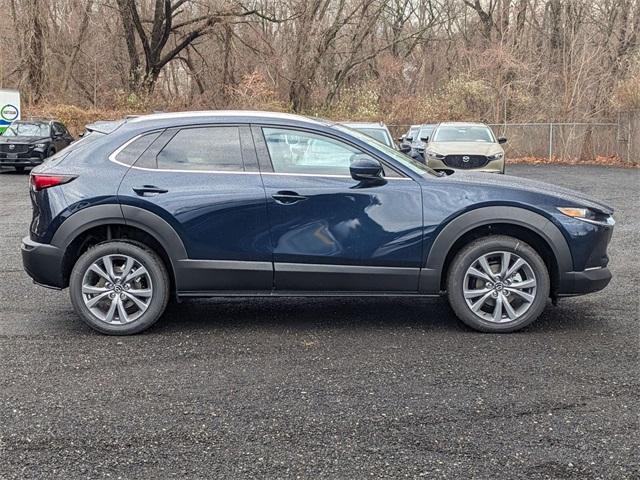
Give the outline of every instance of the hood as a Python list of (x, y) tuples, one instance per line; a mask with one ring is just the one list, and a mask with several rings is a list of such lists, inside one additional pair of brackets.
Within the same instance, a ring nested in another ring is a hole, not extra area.
[(0, 136), (0, 143), (10, 143), (23, 144), (40, 143), (44, 143), (51, 140), (49, 137), (43, 137), (21, 136)]
[(454, 182), (472, 183), (480, 186), (485, 185), (489, 187), (500, 187), (507, 188), (550, 196), (558, 198), (560, 202), (565, 202), (570, 206), (576, 205), (589, 208), (609, 215), (613, 214), (613, 208), (590, 197), (583, 193), (542, 182), (509, 175), (490, 174), (479, 172), (465, 172), (459, 170), (447, 178)]
[(454, 154), (457, 155), (484, 155), (486, 156), (504, 152), (499, 143), (475, 142), (430, 142), (427, 147), (439, 154), (446, 155)]

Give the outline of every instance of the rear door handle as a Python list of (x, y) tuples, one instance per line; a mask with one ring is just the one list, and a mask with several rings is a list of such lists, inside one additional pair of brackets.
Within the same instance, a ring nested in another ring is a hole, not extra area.
[(307, 197), (303, 195), (299, 195), (298, 193), (291, 191), (278, 191), (277, 193), (272, 195), (272, 197), (276, 203), (283, 205), (291, 205), (307, 199)]
[(152, 185), (145, 185), (141, 186), (132, 188), (134, 192), (140, 196), (148, 196), (160, 194), (169, 192), (168, 190)]

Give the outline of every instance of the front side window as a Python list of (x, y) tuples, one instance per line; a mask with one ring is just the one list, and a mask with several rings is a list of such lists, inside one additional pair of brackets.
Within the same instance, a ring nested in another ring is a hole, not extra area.
[(291, 173), (329, 175), (350, 175), (350, 165), (353, 156), (361, 152), (357, 149), (335, 139), (307, 132), (275, 128), (263, 128), (264, 135), (274, 171), (278, 173)]
[(243, 166), (239, 128), (234, 126), (219, 126), (214, 127), (208, 127), (186, 128), (178, 131), (157, 155), (157, 168), (171, 170), (218, 171), (244, 171)]

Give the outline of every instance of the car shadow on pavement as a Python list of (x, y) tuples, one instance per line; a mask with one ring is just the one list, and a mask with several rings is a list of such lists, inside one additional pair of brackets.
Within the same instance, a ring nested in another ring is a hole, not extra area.
[[(476, 333), (458, 320), (444, 298), (405, 298), (401, 297), (387, 298), (295, 298), (228, 298), (187, 300), (169, 305), (164, 315), (150, 331), (154, 333), (167, 333), (177, 331), (210, 331), (214, 329), (230, 330), (247, 329), (292, 329), (298, 331), (344, 329), (384, 329), (413, 328), (430, 331), (455, 331)], [(536, 322), (523, 330), (519, 334), (596, 328), (601, 323), (568, 303), (559, 307), (553, 307), (550, 303)]]

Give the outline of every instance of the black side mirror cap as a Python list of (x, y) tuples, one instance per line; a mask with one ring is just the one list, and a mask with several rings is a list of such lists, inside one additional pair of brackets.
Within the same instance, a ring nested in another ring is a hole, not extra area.
[(428, 135), (427, 137), (424, 137), (420, 138), (421, 141), (425, 143), (428, 143), (429, 139)]
[(503, 136), (499, 137), (498, 138), (498, 143), (501, 144), (505, 144), (507, 142), (507, 138)]
[(364, 154), (362, 155), (357, 155), (352, 161), (350, 167), (350, 173), (353, 179), (357, 181), (367, 183), (384, 181), (383, 176), (383, 169), (381, 163), (377, 160)]

